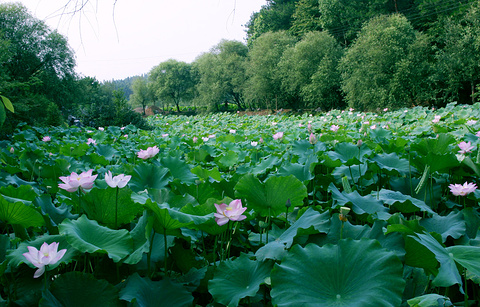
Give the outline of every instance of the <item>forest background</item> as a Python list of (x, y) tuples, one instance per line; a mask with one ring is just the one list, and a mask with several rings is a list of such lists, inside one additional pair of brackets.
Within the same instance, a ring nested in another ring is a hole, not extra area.
[(66, 38), (36, 18), (21, 4), (8, 3), (0, 5), (0, 95), (13, 103), (15, 111), (11, 113), (0, 102), (0, 120), (3, 124), (0, 135), (5, 138), (21, 123), (39, 126), (80, 123), (92, 127), (134, 124), (141, 128), (148, 128), (140, 113), (132, 110), (140, 106), (144, 113), (149, 106), (158, 112), (176, 112), (185, 114), (232, 111), (289, 109), (295, 111), (319, 112), (334, 109), (352, 108), (362, 111), (418, 106), (441, 107), (452, 101), (469, 104), (477, 102), (480, 86), (480, 0), (268, 0), (259, 12), (254, 12), (246, 26), (246, 42), (223, 40), (190, 63), (173, 60), (162, 62), (143, 75), (105, 82), (75, 74), (75, 56)]

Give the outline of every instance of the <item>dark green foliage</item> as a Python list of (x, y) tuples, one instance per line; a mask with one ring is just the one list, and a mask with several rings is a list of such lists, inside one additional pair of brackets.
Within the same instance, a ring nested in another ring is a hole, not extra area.
[[(418, 88), (423, 82), (421, 77), (425, 75), (424, 69), (429, 68), (424, 66), (427, 62), (428, 50), (422, 46), (422, 36), (416, 32), (406, 18), (401, 15), (375, 17), (363, 27), (356, 41), (346, 52), (341, 64), (342, 74), (342, 88), (345, 93), (347, 101), (350, 107), (363, 110), (371, 110), (388, 107), (393, 108), (402, 107), (416, 102), (417, 94), (422, 92), (423, 88)], [(416, 48), (424, 49), (422, 54), (415, 54)], [(412, 88), (410, 81), (415, 79), (414, 84), (417, 88)]]

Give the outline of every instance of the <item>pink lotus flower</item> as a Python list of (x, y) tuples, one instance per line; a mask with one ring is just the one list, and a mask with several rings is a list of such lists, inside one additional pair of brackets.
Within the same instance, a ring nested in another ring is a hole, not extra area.
[(309, 141), (312, 145), (317, 143), (317, 139), (315, 135), (312, 133), (311, 133), (309, 137)]
[(241, 199), (236, 199), (231, 202), (228, 206), (224, 203), (220, 204), (214, 204), (217, 210), (214, 214), (215, 220), (220, 227), (225, 224), (229, 221), (240, 221), (245, 219), (247, 217), (241, 214), (248, 208), (242, 206)]
[(96, 140), (95, 140), (92, 138), (88, 138), (87, 143), (87, 145), (91, 144), (96, 145)]
[(143, 150), (141, 149), (137, 154), (138, 157), (145, 160), (149, 158), (153, 157), (159, 153), (159, 150), (157, 146), (153, 146), (155, 147), (149, 147), (145, 150)]
[(273, 139), (275, 139), (275, 140), (283, 138), (284, 133), (282, 132), (278, 132), (273, 135)]
[(332, 125), (330, 128), (330, 130), (334, 132), (338, 131), (339, 128), (341, 128), (337, 125)]
[(477, 137), (480, 137), (480, 132), (479, 130), (476, 134)]
[(23, 253), (23, 256), (31, 263), (38, 268), (34, 274), (34, 278), (40, 277), (45, 271), (45, 267), (48, 265), (55, 264), (63, 257), (67, 250), (65, 248), (57, 252), (59, 243), (55, 242), (51, 243), (50, 245), (45, 242), (41, 247), (40, 250), (32, 246), (27, 247), (29, 251), (28, 253)]
[(105, 180), (108, 185), (113, 188), (117, 188), (115, 187), (121, 188), (125, 187), (127, 185), (131, 178), (131, 175), (126, 175), (122, 174), (112, 177), (112, 175), (111, 171), (107, 171), (109, 172), (105, 174)]
[(472, 183), (468, 183), (466, 181), (463, 185), (459, 184), (450, 184), (449, 187), (453, 195), (458, 196), (465, 196), (476, 190), (477, 188), (476, 184)]
[(198, 137), (194, 136), (193, 139), (193, 143), (197, 143), (198, 141)]
[(93, 168), (88, 171), (83, 172), (79, 175), (73, 171), (70, 176), (62, 176), (58, 178), (64, 182), (63, 184), (58, 184), (59, 188), (63, 189), (69, 192), (76, 192), (79, 188), (86, 189), (92, 189), (94, 182), (98, 175), (92, 175)]
[(49, 136), (44, 136), (42, 139), (43, 142), (47, 142), (51, 141), (51, 137)]
[(231, 129), (230, 131), (229, 129), (229, 133), (234, 134), (236, 133), (236, 130), (235, 129)]
[(471, 142), (470, 141), (467, 143), (463, 141), (462, 142), (458, 144), (458, 145), (461, 150), (457, 151), (461, 154), (465, 154), (471, 152), (471, 150), (475, 148), (474, 146), (471, 146)]
[(256, 147), (258, 144), (259, 143), (255, 141), (251, 141), (251, 146)]

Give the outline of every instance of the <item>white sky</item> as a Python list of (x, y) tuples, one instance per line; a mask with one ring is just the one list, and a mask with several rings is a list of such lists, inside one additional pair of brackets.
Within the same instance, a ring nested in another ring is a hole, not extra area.
[(174, 59), (191, 63), (200, 54), (208, 51), (223, 39), (245, 41), (246, 34), (244, 25), (249, 21), (251, 14), (260, 10), (261, 6), (267, 4), (265, 0), (117, 0), (114, 7), (115, 0), (90, 0), (82, 11), (73, 16), (65, 14), (61, 15), (63, 7), (70, 2), (69, 9), (73, 8), (75, 3), (87, 2), (87, 0), (32, 0), (10, 1), (0, 0), (0, 2), (20, 2), (29, 9), (30, 13), (37, 18), (45, 21), (51, 28), (56, 29), (67, 38), (76, 55), (77, 72), (83, 76), (95, 77), (100, 81), (124, 78), (149, 72), (155, 66), (169, 59)]

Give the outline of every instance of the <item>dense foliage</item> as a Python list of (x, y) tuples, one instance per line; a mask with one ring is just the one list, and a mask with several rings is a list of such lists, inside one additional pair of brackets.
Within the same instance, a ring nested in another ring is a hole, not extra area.
[[(69, 46), (67, 40), (55, 30), (51, 30), (44, 22), (35, 18), (20, 4), (7, 4), (0, 4), (0, 92), (3, 97), (7, 97), (14, 107), (14, 113), (7, 113), (5, 122), (0, 119), (1, 128), (0, 137), (4, 138), (13, 132), (17, 124), (23, 122), (38, 126), (60, 125), (66, 123), (73, 117), (83, 121), (83, 124), (96, 126), (105, 125), (126, 125), (130, 123), (146, 127), (140, 115), (134, 113), (126, 103), (119, 103), (119, 99), (127, 99), (131, 90), (118, 82), (107, 82), (102, 84), (90, 77), (80, 77), (74, 72), (75, 64), (74, 54)], [(125, 97), (116, 98), (115, 89)]]
[(0, 142), (0, 304), (24, 305), (107, 306), (139, 305), (146, 306), (214, 306), (225, 305), (298, 306), (302, 305), (329, 306), (474, 306), (480, 299), (478, 288), (480, 277), (480, 191), (476, 188), (480, 178), (480, 107), (452, 104), (437, 110), (421, 107), (376, 113), (336, 110), (316, 116), (238, 116), (224, 113), (204, 116), (157, 116), (148, 118), (154, 131), (139, 130), (132, 125), (124, 127), (113, 126), (96, 129), (72, 127), (67, 129), (23, 126), (16, 131), (12, 140)]

